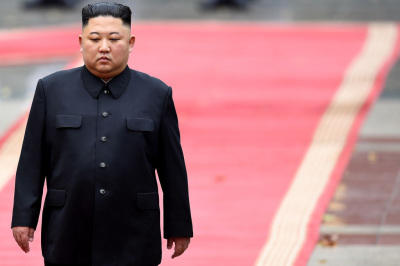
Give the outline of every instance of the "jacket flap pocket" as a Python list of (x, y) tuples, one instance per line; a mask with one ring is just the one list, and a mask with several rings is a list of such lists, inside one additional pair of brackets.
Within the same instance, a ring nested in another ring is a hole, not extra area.
[(152, 132), (154, 131), (154, 127), (153, 120), (145, 118), (138, 118), (128, 117), (127, 120), (127, 127), (129, 130), (138, 131), (143, 131)]
[(82, 116), (74, 115), (57, 115), (56, 120), (56, 128), (77, 128), (81, 127), (82, 121)]
[(48, 205), (53, 206), (60, 206), (58, 207), (64, 206), (66, 197), (66, 191), (64, 190), (49, 189), (46, 196), (46, 201)]
[(148, 193), (137, 193), (137, 207), (140, 209), (149, 209), (147, 210), (154, 209), (159, 209), (159, 200), (158, 193), (156, 192), (150, 192)]

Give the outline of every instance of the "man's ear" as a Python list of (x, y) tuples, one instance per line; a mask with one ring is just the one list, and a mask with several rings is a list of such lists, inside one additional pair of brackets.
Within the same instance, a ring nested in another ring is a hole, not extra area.
[(129, 43), (129, 53), (131, 53), (133, 49), (133, 47), (135, 43), (135, 37), (133, 34), (130, 38)]
[(82, 36), (83, 35), (79, 35), (79, 40), (80, 50), (81, 54), (83, 51)]

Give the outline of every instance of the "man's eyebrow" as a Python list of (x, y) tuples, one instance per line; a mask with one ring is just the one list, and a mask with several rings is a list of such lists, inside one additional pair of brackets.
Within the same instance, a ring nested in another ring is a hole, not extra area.
[[(116, 34), (120, 35), (120, 33), (118, 32), (110, 32), (109, 35)], [(98, 32), (90, 32), (90, 36), (91, 34), (95, 34), (100, 35), (100, 33)]]

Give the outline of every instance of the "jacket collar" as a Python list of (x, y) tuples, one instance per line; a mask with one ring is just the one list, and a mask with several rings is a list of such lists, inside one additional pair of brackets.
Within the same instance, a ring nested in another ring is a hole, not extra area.
[(84, 65), (81, 70), (81, 78), (84, 84), (85, 88), (88, 92), (93, 98), (97, 98), (106, 85), (114, 98), (119, 98), (125, 91), (130, 81), (131, 76), (130, 73), (130, 69), (128, 66), (118, 75), (112, 78), (107, 84), (101, 79), (92, 74)]

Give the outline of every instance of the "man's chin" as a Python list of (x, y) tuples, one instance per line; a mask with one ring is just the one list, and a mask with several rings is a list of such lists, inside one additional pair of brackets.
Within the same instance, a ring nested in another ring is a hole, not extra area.
[(110, 76), (108, 75), (114, 76), (119, 73), (119, 69), (112, 65), (95, 65), (91, 67), (87, 67), (90, 72), (96, 76), (100, 77), (103, 76)]
[(96, 67), (95, 70), (100, 73), (109, 73), (114, 71), (116, 69), (111, 67), (112, 66), (102, 65), (102, 66)]

